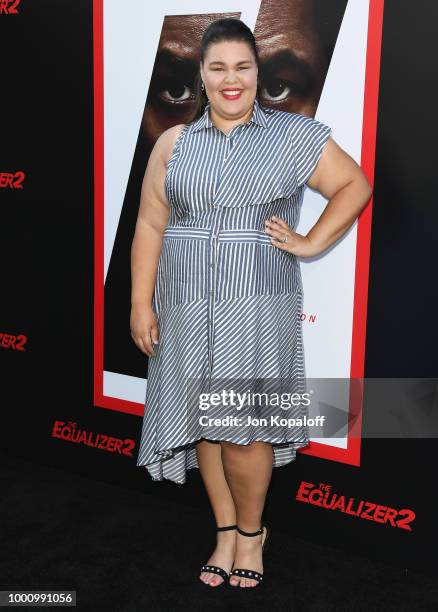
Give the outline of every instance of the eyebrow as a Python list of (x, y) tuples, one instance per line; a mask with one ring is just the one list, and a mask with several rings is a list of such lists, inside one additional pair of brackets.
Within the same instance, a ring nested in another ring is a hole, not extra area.
[(157, 52), (156, 57), (155, 65), (157, 66), (164, 65), (172, 69), (176, 69), (185, 71), (189, 70), (193, 71), (195, 68), (195, 61), (193, 57), (188, 56), (181, 56), (170, 50), (165, 48), (162, 48)]
[(295, 69), (299, 71), (303, 79), (305, 79), (308, 85), (314, 78), (314, 72), (309, 62), (296, 54), (293, 50), (286, 49), (276, 53), (267, 60), (265, 62), (261, 61), (261, 66), (264, 72), (268, 74), (272, 73), (274, 70), (289, 69)]
[[(243, 60), (236, 63), (237, 66), (244, 64), (251, 63), (251, 60), (247, 59), (249, 60)], [(220, 61), (212, 61), (211, 63), (210, 61), (208, 65), (210, 66), (214, 64), (217, 64), (224, 65), (224, 62)]]

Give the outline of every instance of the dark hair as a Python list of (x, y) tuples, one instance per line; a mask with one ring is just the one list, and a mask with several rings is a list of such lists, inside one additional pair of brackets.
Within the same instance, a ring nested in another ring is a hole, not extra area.
[[(241, 20), (234, 18), (222, 18), (211, 23), (205, 30), (201, 39), (200, 52), (200, 62), (203, 63), (208, 49), (210, 45), (223, 41), (246, 42), (250, 47), (254, 55), (257, 66), (259, 67), (259, 58), (254, 35), (248, 26)], [(194, 89), (193, 96), (195, 100), (195, 108), (194, 115), (192, 120), (199, 118), (202, 114), (208, 101), (205, 91), (201, 89), (202, 80), (200, 70), (194, 79)], [(256, 98), (260, 101), (259, 82), (257, 86)]]

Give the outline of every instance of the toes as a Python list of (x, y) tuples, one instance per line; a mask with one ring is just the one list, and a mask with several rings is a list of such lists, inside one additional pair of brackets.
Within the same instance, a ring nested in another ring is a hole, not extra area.
[(247, 587), (254, 587), (256, 585), (256, 581), (252, 579), (246, 578), (245, 577), (245, 582), (244, 586)]
[(206, 573), (204, 572), (203, 571), (200, 575), (200, 580), (204, 582), (205, 583), (207, 582), (206, 577)]
[(240, 587), (246, 588), (249, 587), (254, 587), (257, 585), (257, 581), (256, 581), (253, 579), (246, 578), (242, 578), (240, 581)]
[(213, 586), (218, 586), (223, 582), (223, 578), (213, 573), (209, 572), (202, 572), (200, 576), (200, 579), (206, 584)]
[(218, 586), (223, 582), (223, 578), (214, 574), (212, 574), (212, 577), (209, 583), (212, 586)]
[(200, 579), (206, 584), (208, 584), (211, 577), (211, 573), (206, 572), (202, 572), (200, 576)]
[(206, 582), (207, 584), (211, 584), (214, 577), (214, 575), (210, 572), (208, 572), (207, 575)]

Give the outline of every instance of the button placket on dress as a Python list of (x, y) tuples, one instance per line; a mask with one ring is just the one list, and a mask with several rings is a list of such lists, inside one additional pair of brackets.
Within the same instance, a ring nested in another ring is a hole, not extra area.
[(232, 128), (228, 134), (224, 134), (225, 142), (225, 151), (224, 156), (216, 186), (215, 194), (213, 200), (213, 204), (210, 240), (210, 248), (209, 252), (210, 260), (208, 268), (209, 272), (208, 297), (208, 342), (209, 364), (208, 383), (210, 389), (213, 367), (214, 324), (215, 307), (218, 276), (217, 272), (218, 268), (218, 252), (219, 234), (222, 228), (222, 223), (224, 212), (224, 207), (216, 203), (224, 167), (230, 155), (232, 148), (236, 143), (232, 142), (231, 136), (242, 130), (241, 124)]

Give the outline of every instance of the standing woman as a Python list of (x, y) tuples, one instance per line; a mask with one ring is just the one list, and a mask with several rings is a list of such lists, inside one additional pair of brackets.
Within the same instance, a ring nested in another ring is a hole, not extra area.
[[(200, 409), (199, 397), (190, 392), (194, 380), (208, 393), (215, 380), (258, 380), (305, 378), (301, 326), (303, 294), (298, 258), (319, 255), (347, 231), (367, 203), (373, 191), (358, 164), (331, 139), (329, 126), (305, 116), (262, 106), (259, 99), (258, 71), (259, 61), (253, 32), (238, 19), (221, 19), (210, 24), (202, 36), (197, 94), (198, 111), (191, 123), (170, 127), (157, 139), (146, 169), (132, 250), (132, 289), (131, 334), (138, 348), (149, 357), (146, 403), (137, 465), (146, 467), (153, 480), (185, 483), (187, 469), (199, 468), (211, 504), (217, 526), (217, 546), (199, 575), (202, 581), (214, 587), (226, 581), (235, 586), (254, 587), (263, 580), (262, 548), (269, 532), (261, 517), (273, 468), (295, 461), (296, 450), (309, 444), (307, 428), (256, 426), (240, 427), (218, 426), (203, 418), (209, 410)], [(294, 232), (306, 183), (329, 200), (320, 218), (306, 236)], [(220, 415), (236, 416), (236, 409), (223, 404)], [(288, 417), (301, 416), (297, 408)]]

